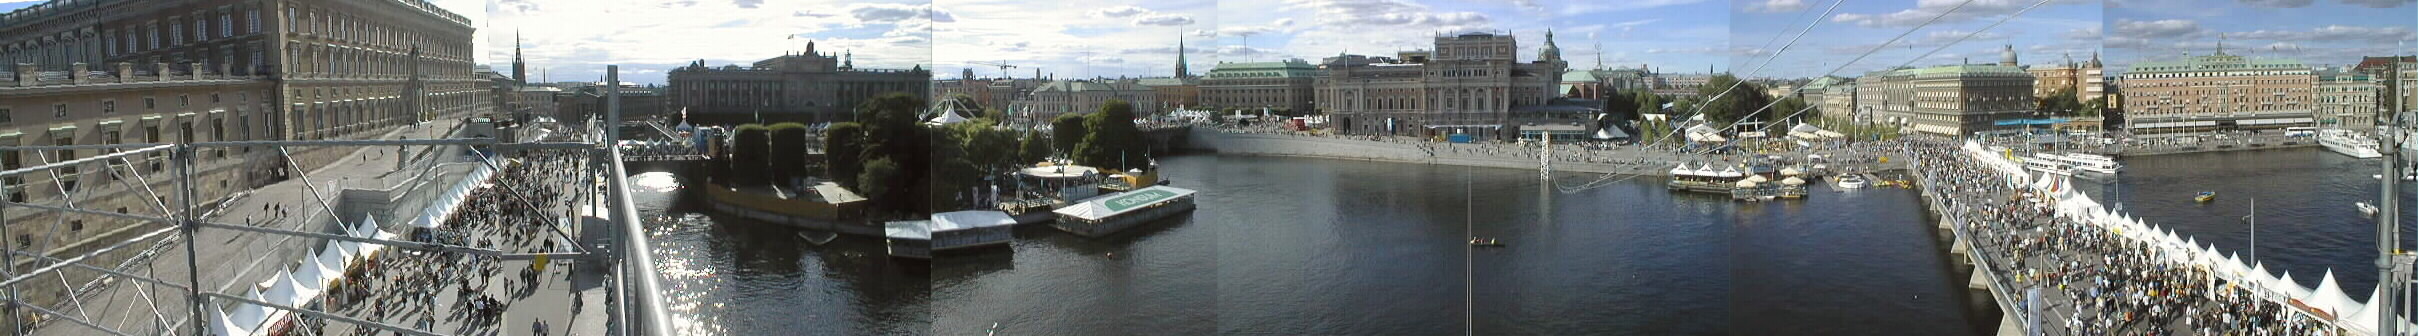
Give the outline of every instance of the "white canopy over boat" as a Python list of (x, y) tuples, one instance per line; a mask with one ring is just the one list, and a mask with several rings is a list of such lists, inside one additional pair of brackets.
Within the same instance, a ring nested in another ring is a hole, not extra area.
[(1806, 183), (1806, 181), (1800, 178), (1791, 176), (1793, 177), (1788, 177), (1782, 180), (1781, 183), (1788, 186), (1795, 186), (1802, 185)]

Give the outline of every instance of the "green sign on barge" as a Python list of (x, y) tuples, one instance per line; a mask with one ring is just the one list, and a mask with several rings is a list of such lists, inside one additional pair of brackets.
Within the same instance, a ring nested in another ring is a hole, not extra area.
[(1145, 188), (1088, 199), (1066, 207), (1054, 210), (1058, 217), (1052, 226), (1064, 231), (1090, 237), (1104, 236), (1135, 226), (1175, 214), (1189, 211), (1194, 208), (1194, 190), (1165, 186), (1152, 186)]

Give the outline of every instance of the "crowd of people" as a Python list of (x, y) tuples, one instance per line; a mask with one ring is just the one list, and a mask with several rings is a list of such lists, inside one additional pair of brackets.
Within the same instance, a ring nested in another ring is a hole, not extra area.
[(1926, 158), (1915, 166), (1931, 196), (1954, 219), (1960, 232), (2006, 287), (2018, 293), (2037, 290), (2042, 299), (2041, 316), (2034, 316), (2047, 335), (2327, 335), (2328, 328), (2309, 314), (2274, 301), (2258, 298), (2247, 287), (2228, 284), (2201, 265), (2180, 262), (2160, 249), (2099, 225), (2058, 215), (2051, 199), (2010, 184), (2000, 174), (1946, 141), (1913, 141), (1901, 146), (1906, 155)]
[[(370, 260), (352, 278), (365, 281), (352, 281), (329, 296), (334, 310), (364, 319), (430, 331), (440, 331), (440, 322), (452, 322), (459, 327), (446, 333), (473, 333), (502, 332), (503, 312), (520, 299), (535, 294), (542, 281), (535, 264), (518, 268), (516, 276), (498, 277), (507, 270), (504, 261), (496, 257), (446, 251), (391, 250)], [(586, 154), (555, 151), (526, 151), (516, 160), (496, 159), (501, 171), (463, 201), (461, 208), (435, 228), (417, 229), (408, 236), (414, 240), (516, 253), (563, 252), (570, 249), (559, 245), (558, 220), (567, 216), (595, 184), (587, 182)], [(323, 334), (325, 323), (308, 321), (310, 334)], [(390, 334), (359, 327), (350, 333), (356, 335)], [(543, 331), (548, 323), (541, 318), (531, 323), (530, 330)], [(438, 300), (451, 294), (450, 305)]]

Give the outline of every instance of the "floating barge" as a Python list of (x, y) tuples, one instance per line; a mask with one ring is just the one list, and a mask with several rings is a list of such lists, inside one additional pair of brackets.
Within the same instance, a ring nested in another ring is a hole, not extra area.
[(894, 257), (928, 259), (935, 252), (1004, 244), (1013, 238), (1012, 228), (1016, 224), (1016, 220), (1003, 211), (973, 210), (934, 214), (930, 220), (900, 221), (886, 222), (887, 252)]
[(1124, 230), (1137, 225), (1195, 209), (1195, 190), (1164, 186), (1151, 186), (1086, 200), (1052, 211), (1058, 215), (1052, 226), (1064, 231), (1088, 237), (1100, 237)]

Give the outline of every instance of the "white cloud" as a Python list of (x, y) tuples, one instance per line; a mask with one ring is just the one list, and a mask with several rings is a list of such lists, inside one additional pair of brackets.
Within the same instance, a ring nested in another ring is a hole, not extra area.
[(1132, 6), (1119, 6), (1115, 7), (1104, 8), (1091, 12), (1094, 17), (1117, 18), (1129, 17), (1142, 14), (1151, 13), (1152, 11), (1140, 7)]
[(1170, 26), (1189, 25), (1196, 22), (1188, 16), (1172, 14), (1152, 14), (1134, 19), (1133, 23), (1137, 25), (1162, 26)]
[(701, 59), (712, 65), (741, 64), (801, 51), (811, 41), (819, 52), (835, 55), (851, 51), (857, 67), (901, 69), (930, 64), (932, 22), (945, 18), (927, 3), (877, 3), (860, 0), (708, 1), (637, 0), (606, 1), (578, 0), (514, 0), (493, 2), (484, 14), (493, 18), (479, 21), (484, 57), (490, 65), (505, 67), (511, 56), (512, 31), (518, 30), (527, 44), (524, 52), (532, 68), (548, 69), (556, 80), (590, 80), (608, 64), (622, 64), (626, 81), (661, 82), (663, 73), (636, 71), (644, 69), (663, 70)]
[(2194, 36), (2205, 32), (2194, 20), (2173, 19), (2150, 21), (2137, 21), (2126, 19), (2118, 19), (2113, 26), (2112, 37), (2147, 39), (2154, 39), (2177, 38)]
[(1802, 0), (1767, 0), (1760, 3), (1752, 3), (1747, 6), (1747, 11), (1751, 12), (1768, 13), (1781, 13), (1801, 11), (1811, 7)]
[[(1961, 0), (1918, 0), (1916, 7), (1888, 13), (1866, 14), (1848, 13), (1832, 16), (1834, 22), (1854, 23), (1861, 26), (1872, 27), (1911, 27), (1938, 17), (1941, 23), (1959, 22), (1964, 20), (2012, 14), (2039, 3), (2032, 0), (1972, 0), (1968, 2)], [(2095, 0), (2049, 0), (2049, 4), (2040, 4), (2044, 7), (2063, 4), (2078, 4), (2099, 5)]]

